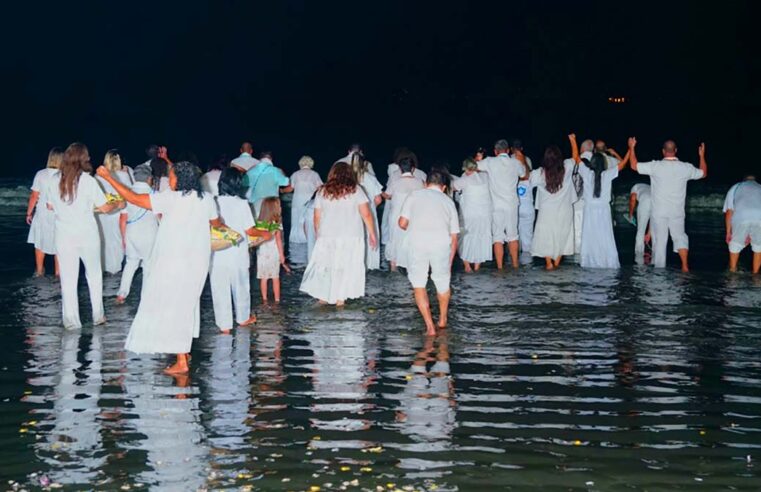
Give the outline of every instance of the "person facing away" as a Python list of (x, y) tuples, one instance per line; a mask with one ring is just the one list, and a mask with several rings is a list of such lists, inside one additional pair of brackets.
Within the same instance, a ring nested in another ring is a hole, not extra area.
[[(573, 183), (576, 188), (576, 200), (573, 205), (574, 211), (573, 221), (574, 237), (574, 254), (580, 255), (581, 251), (584, 205), (585, 205), (584, 194), (582, 190), (583, 186), (583, 179), (578, 172), (581, 167), (577, 166), (574, 168)], [(581, 159), (591, 159), (595, 144), (593, 140), (587, 139), (582, 142), (579, 149)]]
[[(645, 246), (650, 240), (649, 226), (652, 206), (651, 199), (651, 188), (649, 184), (643, 183), (637, 183), (631, 188), (629, 202), (629, 221), (636, 223), (637, 230), (635, 238), (635, 245), (634, 249), (635, 255), (635, 263), (640, 265), (645, 263)], [(636, 210), (636, 219), (634, 219), (635, 208)]]
[(313, 170), (314, 164), (313, 158), (307, 155), (303, 155), (298, 162), (299, 170), (293, 173), (290, 178), (290, 183), (293, 189), (293, 195), (291, 203), (291, 226), (289, 234), (289, 245), (306, 243), (307, 239), (303, 230), (303, 224), (307, 203), (311, 198), (314, 193), (323, 183), (319, 174)]
[(255, 217), (259, 215), (261, 202), (266, 198), (273, 197), (279, 197), (281, 187), (285, 187), (289, 186), (289, 178), (284, 174), (282, 170), (274, 166), (271, 152), (263, 152), (257, 165), (250, 169), (246, 174), (244, 182), (248, 188), (247, 198), (254, 208)]
[(230, 166), (241, 171), (239, 172), (245, 173), (255, 167), (259, 162), (259, 160), (253, 157), (253, 148), (251, 142), (242, 142), (240, 150), (241, 154), (236, 158), (231, 161)]
[(385, 257), (389, 261), (391, 271), (396, 271), (397, 266), (406, 267), (408, 250), (406, 238), (406, 232), (399, 227), (398, 222), (400, 212), (407, 196), (413, 191), (424, 188), (424, 183), (414, 176), (414, 172), (417, 161), (414, 155), (410, 154), (400, 159), (399, 166), (401, 175), (390, 183), (383, 195), (390, 209), (389, 216), (389, 241), (385, 250)]
[[(457, 251), (458, 235), (460, 231), (458, 214), (453, 201), (445, 194), (449, 183), (449, 176), (445, 171), (433, 168), (428, 175), (425, 188), (410, 193), (403, 204), (399, 219), (399, 227), (408, 233), (410, 247), (407, 270), (408, 278), (412, 286), (417, 306), (424, 320), (427, 335), (436, 335), (436, 328), (445, 329), (448, 321), (448, 308), (451, 295), (450, 285), (452, 262)], [(439, 322), (434, 325), (426, 287), (429, 275), (436, 288), (439, 307)]]
[(624, 159), (614, 149), (608, 147), (605, 141), (599, 139), (594, 142), (594, 150), (595, 152), (603, 154), (606, 160), (606, 169), (616, 166)]
[[(101, 237), (102, 263), (104, 271), (114, 275), (121, 271), (125, 252), (119, 224), (120, 213), (114, 212), (109, 214), (101, 214), (97, 216)], [(123, 184), (131, 186), (132, 180), (129, 174), (123, 169), (120, 155), (115, 148), (107, 152), (104, 158), (103, 165)], [(105, 194), (117, 194), (112, 186), (100, 177), (95, 177)]]
[(88, 174), (92, 169), (88, 149), (83, 143), (71, 143), (64, 153), (59, 172), (53, 175), (48, 182), (45, 194), (49, 208), (55, 213), (55, 247), (58, 255), (60, 274), (63, 324), (66, 329), (81, 328), (77, 287), (80, 269), (79, 262), (83, 262), (91, 301), (93, 324), (105, 324), (105, 316), (102, 298), (102, 279), (100, 237), (94, 213), (109, 213), (121, 206), (116, 203), (108, 203), (105, 195), (95, 179)]
[(673, 243), (674, 251), (678, 253), (681, 261), (681, 268), (684, 273), (689, 271), (688, 258), (689, 240), (685, 230), (685, 204), (688, 181), (706, 178), (708, 169), (705, 157), (705, 144), (701, 143), (698, 149), (700, 163), (698, 168), (677, 158), (677, 146), (673, 140), (666, 141), (662, 147), (663, 160), (639, 163), (636, 156), (635, 149), (637, 141), (633, 136), (629, 141), (632, 169), (640, 174), (650, 176), (652, 199), (651, 226), (653, 257), (653, 263), (656, 268), (666, 267), (667, 245), (669, 234)]
[(530, 182), (530, 174), (533, 169), (533, 164), (530, 158), (524, 154), (522, 141), (516, 139), (511, 142), (511, 157), (518, 159), (526, 165), (527, 169), (527, 174), (518, 181), (517, 191), (519, 202), (519, 216), (518, 223), (519, 243), (521, 255), (521, 261), (527, 263), (531, 263), (531, 256), (530, 251), (533, 233), (535, 219), (534, 188)]
[(453, 180), (453, 189), (460, 193), (460, 209), (462, 222), (461, 235), (458, 247), (458, 251), (466, 272), (479, 271), (481, 263), (492, 259), (491, 200), (488, 177), (486, 172), (478, 170), (478, 162), (471, 158), (467, 158), (463, 163), (463, 175)]
[(497, 141), (494, 146), (494, 156), (486, 158), (478, 162), (478, 169), (488, 173), (492, 205), (492, 235), (494, 256), (498, 269), (502, 269), (504, 260), (504, 243), (508, 242), (508, 248), (513, 268), (518, 268), (519, 264), (518, 251), (519, 247), (518, 220), (518, 212), (519, 202), (517, 192), (517, 185), (520, 178), (528, 175), (527, 166), (518, 160), (509, 156), (510, 147), (507, 141), (502, 139)]
[(48, 154), (47, 165), (45, 169), (40, 170), (35, 174), (27, 207), (26, 222), (30, 227), (27, 243), (34, 245), (35, 263), (35, 277), (41, 277), (45, 275), (44, 261), (45, 255), (54, 255), (55, 275), (59, 277), (59, 267), (55, 247), (55, 214), (47, 208), (47, 200), (44, 193), (52, 176), (58, 173), (63, 157), (64, 151), (58, 147), (54, 147)]
[[(419, 169), (416, 155), (412, 151), (405, 147), (400, 147), (395, 150), (392, 163), (387, 166), (387, 178), (386, 191), (390, 188), (393, 182), (401, 176), (401, 172), (399, 167), (399, 163), (402, 159), (407, 158), (411, 159), (414, 165), (413, 176), (419, 179), (421, 183), (425, 183), (426, 177), (426, 173)], [(391, 206), (387, 200), (383, 208), (380, 227), (381, 241), (384, 246), (388, 244), (390, 240), (392, 222), (390, 218)]]
[(210, 194), (215, 197), (219, 195), (218, 184), (222, 171), (230, 167), (230, 161), (228, 160), (226, 155), (220, 155), (213, 163), (209, 165), (206, 173), (201, 178), (201, 185), (204, 192)]
[(269, 196), (262, 201), (260, 213), (256, 219), (260, 222), (266, 222), (279, 227), (273, 232), (273, 238), (259, 245), (256, 252), (257, 258), (257, 277), (260, 282), (260, 291), (263, 303), (268, 303), (268, 283), (271, 283), (275, 303), (279, 303), (281, 299), (280, 278), (279, 278), (281, 265), (286, 272), (290, 272), (285, 256), (283, 240), (282, 221), (282, 210), (279, 198)]
[[(158, 229), (158, 219), (152, 211), (141, 208), (131, 204), (127, 204), (126, 208), (122, 210), (119, 216), (119, 226), (126, 255), (126, 259), (116, 300), (118, 304), (124, 303), (129, 294), (133, 278), (138, 268), (142, 267), (143, 277), (142, 286), (146, 285), (146, 279), (150, 272), (148, 265)], [(131, 189), (138, 194), (151, 194), (155, 191), (151, 188), (152, 174), (150, 166), (142, 164), (133, 170), (135, 182)]]
[(363, 150), (359, 143), (353, 143), (349, 148), (346, 156), (343, 157), (335, 162), (343, 162), (347, 164), (351, 165), (355, 155), (359, 155), (360, 158), (366, 163), (367, 169), (370, 174), (375, 175), (372, 163), (365, 158)]
[(747, 175), (744, 180), (732, 186), (726, 196), (723, 209), (725, 216), (726, 238), (729, 251), (729, 268), (731, 272), (736, 272), (740, 253), (749, 243), (753, 252), (752, 269), (752, 274), (758, 274), (761, 267), (761, 186), (753, 175)]
[(221, 172), (219, 183), (219, 195), (216, 200), (219, 213), (226, 226), (239, 233), (244, 239), (241, 243), (222, 250), (213, 252), (209, 270), (209, 275), (215, 319), (215, 323), (223, 334), (229, 334), (233, 326), (233, 306), (236, 320), (239, 326), (247, 326), (255, 322), (256, 318), (251, 309), (251, 303), (249, 269), (250, 265), (249, 244), (249, 236), (262, 236), (268, 239), (272, 237), (269, 232), (255, 229), (255, 223), (250, 206), (245, 198), (245, 188), (243, 184), (243, 176), (236, 168), (228, 168)]
[[(379, 228), (376, 208), (382, 201), (382, 195), (383, 187), (375, 176), (369, 170), (368, 166), (369, 162), (365, 161), (362, 155), (358, 153), (352, 156), (351, 167), (358, 184), (367, 196), (372, 215), (375, 228), (375, 237), (378, 238), (380, 233)], [(365, 235), (366, 267), (369, 270), (378, 270), (380, 267), (380, 252), (379, 248), (371, 248), (369, 243), (370, 235), (367, 230)]]

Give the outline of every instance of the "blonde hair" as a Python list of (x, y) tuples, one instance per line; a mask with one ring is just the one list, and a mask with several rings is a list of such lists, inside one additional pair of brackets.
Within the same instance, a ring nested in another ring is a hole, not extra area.
[(314, 161), (312, 157), (308, 155), (304, 155), (299, 159), (298, 164), (300, 169), (306, 169), (304, 168), (312, 169), (314, 166)]
[(116, 150), (109, 150), (105, 155), (103, 163), (104, 167), (111, 172), (120, 171), (122, 167), (121, 157)]
[(478, 168), (478, 164), (474, 159), (470, 158), (466, 158), (463, 162), (463, 163), (462, 167), (463, 171), (477, 170)]
[(260, 207), (260, 212), (258, 217), (258, 221), (273, 222), (280, 224), (282, 224), (282, 213), (281, 204), (279, 198), (273, 197), (268, 197), (263, 200)]
[(62, 149), (58, 147), (53, 147), (50, 151), (48, 155), (47, 164), (46, 168), (55, 169), (59, 169), (62, 162), (64, 153)]

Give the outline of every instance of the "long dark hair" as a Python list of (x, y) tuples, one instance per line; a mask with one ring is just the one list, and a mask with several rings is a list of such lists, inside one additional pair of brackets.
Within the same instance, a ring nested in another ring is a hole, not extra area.
[(180, 191), (183, 195), (187, 195), (195, 191), (200, 199), (203, 195), (200, 180), (200, 171), (197, 166), (190, 162), (186, 161), (182, 161), (174, 164), (173, 169), (176, 179), (176, 184), (175, 191)]
[(594, 192), (593, 196), (596, 198), (600, 197), (601, 191), (601, 176), (603, 171), (605, 171), (607, 165), (607, 161), (604, 155), (599, 152), (595, 152), (589, 161), (583, 161), (586, 166), (594, 172), (595, 179), (594, 180)]
[(221, 173), (218, 184), (219, 196), (232, 196), (241, 198), (245, 198), (246, 193), (246, 189), (243, 185), (243, 174), (234, 168), (226, 168)]
[(322, 192), (326, 199), (339, 199), (356, 191), (358, 185), (355, 177), (350, 165), (344, 162), (336, 162), (331, 169), (328, 175), (327, 181), (322, 187)]
[(167, 162), (163, 159), (156, 157), (150, 159), (150, 166), (152, 170), (153, 186), (154, 190), (159, 190), (161, 178), (168, 176), (168, 166)]
[(545, 187), (549, 193), (556, 193), (562, 187), (565, 171), (561, 149), (555, 145), (550, 145), (545, 151), (542, 164), (545, 180)]
[(69, 145), (64, 152), (62, 161), (59, 169), (60, 175), (60, 180), (59, 187), (61, 199), (69, 203), (73, 202), (76, 197), (76, 193), (80, 176), (84, 172), (91, 170), (89, 151), (85, 145), (81, 143), (76, 142)]
[(409, 173), (413, 172), (416, 167), (416, 161), (413, 157), (408, 155), (401, 158), (398, 163), (399, 168), (401, 173)]

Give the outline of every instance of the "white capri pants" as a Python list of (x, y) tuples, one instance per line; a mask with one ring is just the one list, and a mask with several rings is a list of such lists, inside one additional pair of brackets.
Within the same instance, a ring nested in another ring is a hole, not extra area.
[(215, 320), (217, 327), (221, 330), (233, 329), (233, 303), (235, 307), (235, 317), (238, 324), (247, 321), (251, 316), (250, 280), (248, 267), (240, 265), (215, 264), (213, 259), (209, 274)]
[(535, 210), (533, 204), (528, 203), (526, 204), (521, 204), (519, 210), (519, 230), (520, 248), (522, 252), (530, 253), (533, 236), (535, 217)]
[(673, 251), (677, 252), (681, 249), (689, 249), (689, 240), (685, 230), (685, 217), (674, 217), (670, 218), (658, 217), (653, 216), (650, 220), (653, 249), (653, 263), (656, 268), (662, 268), (666, 267), (667, 246), (669, 234), (673, 243)]
[(645, 250), (645, 237), (647, 230), (648, 223), (650, 222), (651, 210), (651, 200), (647, 198), (638, 201), (636, 214), (637, 222), (637, 230), (635, 240), (635, 256), (639, 257), (644, 256)]
[(408, 258), (409, 262), (407, 268), (408, 278), (413, 288), (425, 288), (428, 280), (429, 274), (435, 285), (438, 294), (444, 294), (450, 290), (451, 269), (450, 258), (450, 252), (451, 244), (439, 245), (434, 244), (423, 247), (415, 247), (410, 249)]
[(98, 235), (94, 234), (89, 237), (80, 235), (74, 236), (64, 233), (57, 228), (55, 241), (59, 264), (62, 302), (63, 326), (68, 329), (82, 328), (79, 312), (78, 290), (79, 270), (80, 259), (84, 265), (92, 308), (92, 319), (94, 324), (99, 324), (105, 321), (102, 293), (103, 284), (102, 278), (100, 239)]
[(729, 246), (730, 253), (739, 253), (745, 248), (747, 239), (750, 238), (750, 242), (753, 253), (761, 253), (761, 222), (746, 222), (733, 226), (732, 237)]
[(500, 243), (516, 241), (519, 239), (518, 228), (518, 205), (513, 207), (501, 209), (494, 209), (492, 213), (492, 229), (493, 243)]

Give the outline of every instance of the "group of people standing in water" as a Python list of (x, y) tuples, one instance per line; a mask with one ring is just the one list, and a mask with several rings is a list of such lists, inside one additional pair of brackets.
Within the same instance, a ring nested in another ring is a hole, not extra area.
[[(639, 183), (632, 189), (629, 215), (638, 228), (635, 249), (637, 262), (645, 262), (645, 242), (652, 238), (654, 267), (665, 267), (669, 235), (684, 271), (688, 270), (688, 238), (684, 231), (686, 182), (707, 176), (704, 144), (698, 148), (699, 167), (677, 160), (675, 142), (664, 143), (662, 161), (638, 162), (635, 138), (630, 138), (623, 158), (601, 141), (584, 140), (579, 148), (574, 134), (569, 136), (571, 158), (566, 159), (557, 145), (546, 148), (540, 167), (534, 168), (519, 142), (496, 141), (491, 157), (482, 149), (463, 162), (461, 177), (452, 176), (444, 165), (422, 172), (416, 155), (406, 147), (395, 152), (384, 189), (358, 144), (333, 164), (324, 184), (309, 155), (299, 159), (299, 169), (289, 177), (274, 165), (269, 151), (254, 159), (252, 145), (245, 142), (237, 159), (218, 161), (204, 174), (193, 160), (172, 163), (165, 147), (149, 146), (147, 161), (133, 168), (125, 166), (117, 150), (109, 151), (94, 176), (87, 146), (74, 142), (65, 151), (51, 149), (47, 168), (36, 174), (28, 206), (29, 242), (35, 245), (36, 275), (44, 275), (44, 255), (55, 255), (56, 275), (60, 275), (64, 326), (71, 329), (81, 328), (77, 295), (80, 260), (84, 264), (95, 325), (105, 322), (102, 294), (102, 272), (123, 273), (116, 303), (126, 301), (136, 270), (143, 269), (139, 306), (125, 345), (132, 352), (176, 354), (177, 360), (166, 372), (187, 373), (192, 340), (200, 334), (200, 295), (209, 277), (216, 325), (222, 333), (257, 322), (251, 308), (250, 276), (251, 246), (256, 253), (256, 268), (263, 302), (268, 302), (270, 285), (275, 303), (280, 301), (280, 271), (291, 271), (285, 253), (281, 193), (293, 193), (288, 241), (291, 263), (305, 265), (300, 289), (323, 304), (339, 305), (365, 295), (366, 272), (381, 268), (381, 244), (391, 270), (404, 267), (429, 335), (447, 326), (452, 264), (458, 254), (467, 272), (478, 271), (483, 263), (493, 260), (503, 270), (507, 254), (511, 267), (519, 269), (521, 254), (542, 258), (548, 271), (559, 267), (564, 256), (578, 254), (583, 268), (619, 268), (610, 202), (612, 183), (626, 167), (650, 178), (650, 185)], [(761, 187), (750, 177), (730, 190), (725, 207), (731, 268), (736, 269), (739, 251), (749, 243), (753, 250), (753, 271), (757, 274), (761, 260)], [(224, 226), (241, 234), (243, 241), (224, 250), (211, 251), (211, 228)], [(426, 288), (430, 277), (436, 290), (440, 316), (435, 324)], [(376, 209), (384, 202), (381, 221)]]

